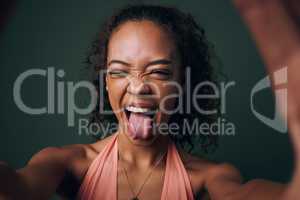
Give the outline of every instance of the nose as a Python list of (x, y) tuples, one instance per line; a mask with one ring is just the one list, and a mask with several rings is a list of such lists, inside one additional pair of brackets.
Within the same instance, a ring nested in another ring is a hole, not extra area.
[(145, 80), (143, 80), (140, 78), (132, 78), (129, 82), (129, 84), (127, 88), (127, 92), (130, 94), (135, 95), (146, 95), (151, 94), (151, 90), (150, 85), (145, 82)]

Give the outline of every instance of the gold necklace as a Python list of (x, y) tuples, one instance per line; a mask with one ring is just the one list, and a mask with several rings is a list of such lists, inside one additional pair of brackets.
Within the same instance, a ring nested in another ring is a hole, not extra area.
[[(127, 182), (130, 188), (131, 192), (133, 196), (131, 200), (139, 200), (138, 197), (138, 196), (141, 192), (143, 188), (146, 183), (150, 178), (154, 170), (158, 165), (164, 157), (166, 155), (167, 151), (162, 154), (161, 154), (160, 158), (156, 161), (154, 166), (151, 168), (149, 170), (148, 174), (140, 187), (137, 193), (135, 193), (131, 184), (129, 180), (128, 174), (124, 166), (122, 164), (122, 168), (126, 177)], [(121, 159), (123, 163), (124, 162), (123, 158), (120, 155), (119, 151), (118, 150), (118, 155), (120, 159), (120, 161)]]

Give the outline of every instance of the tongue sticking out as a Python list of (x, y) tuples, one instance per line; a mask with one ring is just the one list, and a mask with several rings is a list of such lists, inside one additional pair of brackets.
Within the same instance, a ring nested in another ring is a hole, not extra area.
[(130, 136), (134, 139), (146, 139), (150, 137), (151, 135), (152, 121), (151, 117), (148, 116), (144, 114), (134, 113), (133, 112), (130, 114), (129, 121), (129, 132)]

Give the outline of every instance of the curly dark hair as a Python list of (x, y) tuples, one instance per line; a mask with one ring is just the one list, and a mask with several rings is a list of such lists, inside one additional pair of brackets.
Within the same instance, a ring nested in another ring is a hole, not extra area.
[[(184, 68), (190, 67), (191, 77), (190, 83), (192, 91), (199, 82), (206, 81), (217, 83), (217, 74), (215, 69), (212, 65), (213, 46), (207, 40), (203, 28), (199, 26), (191, 15), (182, 12), (175, 8), (155, 5), (136, 4), (129, 5), (119, 10), (104, 23), (87, 56), (86, 62), (92, 67), (94, 76), (93, 83), (99, 92), (99, 88), (105, 88), (105, 81), (99, 81), (99, 71), (106, 68), (108, 43), (113, 32), (122, 24), (129, 21), (133, 21), (150, 20), (163, 28), (169, 32), (173, 38), (181, 57), (181, 63)], [(194, 147), (199, 147), (200, 151), (207, 153), (215, 150), (218, 143), (217, 136), (210, 134), (206, 135), (197, 133), (192, 134), (181, 134), (171, 135), (173, 142), (192, 154), (194, 150), (200, 152)], [(190, 113), (175, 113), (170, 118), (170, 122), (174, 122), (180, 125), (184, 124), (184, 120), (189, 123), (196, 119), (201, 123), (205, 122), (210, 124), (216, 121), (219, 114), (209, 115), (200, 114), (192, 105)], [(99, 110), (100, 103), (107, 110), (111, 110), (107, 92), (103, 91), (105, 101), (101, 102), (97, 101), (98, 103), (95, 109), (91, 114), (90, 123), (99, 123), (106, 124), (116, 122), (117, 118), (113, 115), (100, 115)], [(199, 102), (202, 108), (209, 109), (217, 108), (219, 105), (219, 99), (201, 99)], [(209, 94), (212, 92), (210, 88), (202, 87), (199, 91), (203, 94)], [(104, 133), (99, 133), (98, 137), (103, 138)], [(183, 98), (186, 106), (186, 98)], [(104, 135), (110, 135), (106, 133)]]

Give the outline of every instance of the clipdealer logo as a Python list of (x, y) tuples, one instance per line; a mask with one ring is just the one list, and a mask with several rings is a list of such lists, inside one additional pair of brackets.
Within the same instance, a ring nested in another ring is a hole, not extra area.
[[(58, 80), (61, 79), (65, 76), (65, 72), (60, 69), (55, 73), (55, 67), (48, 67), (47, 70), (43, 69), (31, 69), (24, 72), (19, 75), (15, 81), (13, 89), (13, 95), (14, 101), (18, 108), (25, 113), (34, 115), (49, 114), (63, 114), (67, 111), (68, 119), (68, 126), (74, 126), (75, 117), (75, 113), (83, 115), (89, 114), (93, 110), (96, 105), (96, 100), (97, 94), (94, 86), (88, 81), (80, 81), (76, 83), (69, 81), (67, 82)], [(30, 78), (32, 76), (39, 76), (46, 77), (47, 81), (47, 106), (39, 108), (33, 108), (25, 104), (21, 96), (22, 85), (26, 79)], [(75, 94), (79, 88), (84, 88), (88, 90), (91, 98), (91, 100), (87, 106), (83, 108), (78, 107), (75, 102)], [(65, 100), (65, 90), (67, 91), (67, 99)], [(67, 108), (65, 108), (65, 101), (67, 102)], [(54, 108), (57, 107), (57, 110)]]
[(287, 95), (288, 97), (287, 88), (288, 79), (287, 74), (288, 68), (284, 67), (272, 73), (273, 79), (274, 88), (275, 92), (274, 91), (275, 99), (274, 118), (271, 118), (263, 115), (256, 110), (255, 111), (253, 100), (255, 94), (263, 90), (271, 87), (271, 83), (270, 78), (271, 77), (267, 76), (259, 81), (253, 88), (251, 91), (250, 100), (251, 110), (256, 117), (263, 123), (279, 132), (284, 133), (286, 133), (288, 129), (287, 124)]
[[(97, 104), (97, 92), (95, 87), (90, 81), (79, 81), (75, 83), (71, 81), (63, 81), (65, 74), (64, 70), (58, 69), (56, 72), (54, 67), (49, 67), (46, 69), (29, 69), (19, 75), (14, 82), (13, 93), (14, 102), (19, 109), (25, 113), (33, 115), (52, 114), (63, 114), (67, 113), (68, 126), (73, 127), (75, 124), (75, 115), (77, 114), (84, 115), (89, 114), (93, 111)], [(271, 83), (269, 75), (265, 77), (255, 84), (250, 93), (250, 108), (255, 117), (268, 126), (279, 132), (283, 133), (287, 132), (287, 86), (287, 66), (274, 72), (272, 75), (275, 91), (275, 107), (274, 118), (267, 117), (257, 111), (254, 104), (254, 96), (259, 92), (263, 92), (263, 90), (271, 87)], [(190, 87), (184, 88), (176, 83), (168, 83), (173, 84), (180, 90), (185, 90), (189, 92), (187, 101), (193, 104), (197, 111), (204, 115), (215, 114), (217, 111), (224, 115), (226, 111), (226, 94), (228, 89), (236, 85), (237, 84), (233, 81), (226, 83), (221, 83), (219, 87), (213, 83), (205, 81), (199, 83), (196, 88), (191, 94)], [(31, 107), (23, 101), (21, 93), (23, 83), (32, 76), (41, 76), (47, 79), (47, 106), (36, 108)], [(220, 98), (221, 102), (221, 106), (219, 109), (209, 110), (203, 110), (197, 102), (198, 98)], [(78, 107), (75, 102), (75, 94), (80, 87), (88, 90), (90, 95), (90, 102), (86, 107), (82, 108)], [(198, 90), (202, 87), (209, 87), (213, 90), (214, 94), (198, 94)], [(226, 125), (234, 126), (234, 124), (230, 122), (225, 122), (226, 120), (222, 118), (221, 122)], [(190, 70), (188, 67), (186, 74), (186, 80), (190, 80)], [(100, 104), (103, 99), (101, 99), (104, 88), (100, 88)], [(102, 114), (107, 114), (101, 109), (101, 105), (99, 111)], [(103, 78), (103, 74), (99, 74), (101, 81)], [(187, 111), (189, 111), (191, 105), (187, 105)], [(185, 86), (190, 86), (189, 82), (187, 82)], [(185, 106), (181, 105), (178, 109), (181, 109)], [(65, 100), (65, 92), (67, 92), (66, 98)], [(179, 99), (182, 95), (178, 95)], [(65, 107), (65, 103), (67, 103), (66, 109)]]

